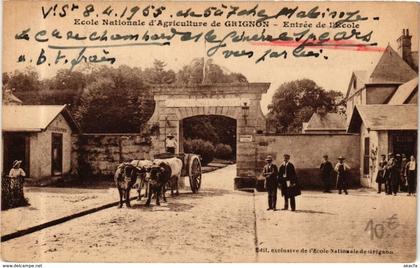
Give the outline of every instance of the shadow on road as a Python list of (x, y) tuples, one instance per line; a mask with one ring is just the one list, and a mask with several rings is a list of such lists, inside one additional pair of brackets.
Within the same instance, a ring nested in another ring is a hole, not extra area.
[(133, 204), (130, 209), (136, 209), (146, 211), (161, 211), (178, 212), (187, 211), (193, 208), (193, 205), (182, 203), (177, 203), (179, 202), (173, 203), (169, 202), (165, 203), (161, 203), (161, 206), (157, 206), (153, 201), (152, 203), (149, 207), (144, 204)]
[(335, 215), (335, 214), (328, 212), (319, 211), (311, 210), (297, 210), (293, 212), (296, 213), (301, 213), (316, 214), (322, 214)]

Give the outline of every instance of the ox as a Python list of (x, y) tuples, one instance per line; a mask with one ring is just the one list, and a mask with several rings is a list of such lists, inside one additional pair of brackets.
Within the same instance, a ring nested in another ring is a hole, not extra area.
[(138, 176), (133, 188), (137, 189), (138, 195), (138, 196), (137, 200), (141, 201), (141, 194), (142, 188), (145, 188), (145, 195), (143, 196), (147, 197), (148, 196), (149, 188), (149, 184), (147, 180), (146, 179), (146, 172), (152, 167), (153, 163), (152, 161), (148, 160), (132, 160), (130, 164), (134, 166), (138, 169)]
[(134, 166), (129, 163), (123, 163), (118, 166), (116, 171), (114, 175), (114, 180), (119, 193), (120, 200), (119, 203), (119, 207), (120, 209), (123, 205), (125, 202), (127, 207), (131, 207), (130, 202), (130, 191), (137, 179), (138, 169)]
[(176, 189), (176, 194), (179, 195), (178, 183), (181, 173), (183, 163), (179, 158), (173, 157), (174, 158), (162, 159), (156, 159), (153, 161), (153, 165), (150, 169), (146, 174), (146, 179), (150, 184), (150, 190), (148, 194), (148, 198), (146, 204), (148, 206), (150, 205), (153, 193), (155, 194), (156, 200), (156, 205), (160, 205), (159, 197), (162, 195), (164, 201), (166, 202), (166, 198), (165, 194), (166, 190), (166, 184), (170, 183), (171, 187), (171, 195), (174, 196), (174, 189)]

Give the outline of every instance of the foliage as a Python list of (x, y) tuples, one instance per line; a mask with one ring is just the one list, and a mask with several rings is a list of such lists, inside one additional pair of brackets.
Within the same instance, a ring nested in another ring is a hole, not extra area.
[[(3, 73), (3, 88), (15, 89), (13, 93), (26, 104), (62, 105), (69, 104), (74, 117), (82, 127), (82, 132), (104, 132), (108, 133), (139, 132), (154, 112), (154, 101), (150, 89), (153, 85), (178, 83), (182, 85), (202, 82), (203, 75), (202, 70), (204, 59), (196, 59), (176, 73), (172, 70), (167, 70), (164, 62), (156, 59), (152, 67), (143, 70), (137, 67), (122, 66), (115, 68), (105, 66), (85, 64), (76, 71), (72, 71), (64, 69), (58, 71), (52, 78), (42, 79), (34, 68), (27, 68), (22, 71), (16, 71), (12, 73)], [(248, 81), (242, 74), (228, 73), (209, 59), (206, 63), (206, 83), (240, 83)], [(216, 142), (231, 143), (220, 139), (220, 133), (216, 128), (212, 140)], [(210, 127), (209, 122), (204, 122), (208, 130)]]
[(236, 154), (236, 120), (228, 117), (210, 115), (206, 116), (196, 116), (184, 119), (183, 122), (183, 133), (184, 139), (200, 139), (204, 140), (209, 141), (213, 144), (223, 143), (229, 145), (233, 151), (232, 156)]
[(215, 146), (215, 157), (220, 159), (227, 160), (232, 159), (233, 154), (232, 147), (229, 145), (220, 143)]
[(183, 84), (187, 85), (198, 84), (205, 83), (203, 84), (222, 83), (248, 83), (247, 79), (244, 75), (237, 73), (229, 73), (223, 70), (222, 67), (216, 64), (210, 59), (207, 60), (205, 66), (205, 78), (203, 82), (203, 72), (204, 58), (195, 58), (189, 65), (185, 66), (177, 73), (176, 78), (176, 82), (179, 84)]
[(89, 132), (112, 132), (116, 133), (129, 132), (139, 132), (141, 125), (145, 123), (153, 111), (147, 111), (149, 106), (153, 106), (151, 100), (149, 91), (142, 78), (142, 73), (134, 68), (130, 68), (126, 66), (121, 66), (117, 69), (104, 67), (99, 70), (92, 73), (93, 80), (84, 88), (77, 111), (75, 113), (75, 117), (81, 124), (83, 130)]
[(24, 196), (23, 188), (24, 182), (24, 178), (11, 178), (7, 176), (3, 176), (1, 179), (1, 210), (6, 210), (6, 209), (28, 205), (28, 200)]
[(215, 153), (215, 149), (212, 143), (211, 142), (200, 139), (188, 139), (184, 141), (184, 152), (188, 153), (192, 153), (200, 155), (202, 159), (202, 165), (206, 165), (211, 162), (214, 158)]
[(343, 113), (345, 105), (344, 99), (342, 93), (332, 90), (328, 91), (317, 85), (314, 81), (307, 79), (303, 79), (284, 83), (278, 88), (273, 96), (271, 104), (268, 107), (269, 111), (267, 118), (268, 131), (280, 133), (293, 133), (300, 132), (302, 128), (302, 123), (307, 122), (310, 118), (318, 109), (322, 109), (326, 112), (336, 112)]
[(144, 75), (145, 79), (148, 84), (171, 84), (175, 81), (176, 77), (175, 78), (176, 75), (174, 71), (170, 70), (166, 71), (165, 69), (166, 65), (163, 61), (155, 59), (153, 68), (146, 68), (144, 71)]

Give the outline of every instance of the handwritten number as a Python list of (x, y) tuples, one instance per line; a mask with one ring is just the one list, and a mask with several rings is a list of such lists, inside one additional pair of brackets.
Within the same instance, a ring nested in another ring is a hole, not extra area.
[(127, 20), (131, 20), (135, 14), (139, 11), (140, 8), (137, 6), (133, 6), (135, 7), (131, 8), (130, 12), (132, 13), (127, 19)]
[[(143, 11), (143, 16), (147, 17), (149, 14), (149, 10), (151, 6), (147, 6)], [(152, 8), (154, 8), (153, 5)]]
[(110, 16), (113, 11), (114, 10), (110, 7), (112, 6), (108, 6), (102, 13), (103, 14)]
[(371, 220), (373, 219), (369, 220), (364, 231), (369, 231), (370, 235), (370, 239), (373, 240), (374, 238), (373, 224), (373, 220)]
[(88, 17), (94, 10), (94, 6), (92, 4), (88, 4), (90, 5), (87, 5), (84, 12), (83, 13), (84, 17)]
[(125, 14), (127, 10), (127, 6), (126, 6), (120, 17), (120, 18), (124, 17)]

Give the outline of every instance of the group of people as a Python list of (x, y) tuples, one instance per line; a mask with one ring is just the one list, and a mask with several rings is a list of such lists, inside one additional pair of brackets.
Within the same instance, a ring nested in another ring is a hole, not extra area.
[(284, 153), (284, 160), (278, 169), (273, 162), (272, 156), (268, 155), (266, 158), (266, 164), (263, 169), (263, 175), (265, 178), (265, 187), (268, 193), (268, 206), (267, 210), (271, 210), (276, 211), (277, 195), (277, 189), (280, 188), (281, 189), (281, 193), (284, 198), (284, 206), (282, 210), (288, 210), (290, 203), (291, 210), (294, 211), (296, 210), (296, 202), (295, 197), (301, 194), (300, 189), (298, 183), (294, 166), (290, 161), (290, 155)]
[(416, 194), (417, 174), (417, 169), (415, 155), (411, 155), (409, 161), (405, 154), (395, 154), (390, 153), (387, 160), (385, 155), (381, 155), (381, 159), (378, 164), (378, 171), (376, 179), (376, 183), (378, 184), (378, 193), (382, 193), (382, 186), (384, 183), (385, 189), (385, 193), (388, 195), (396, 195), (400, 191), (407, 190), (409, 196)]
[(328, 155), (323, 155), (323, 160), (320, 166), (321, 177), (324, 187), (324, 193), (331, 193), (331, 179), (335, 172), (337, 177), (336, 178), (338, 193), (342, 194), (343, 191), (347, 196), (348, 192), (348, 180), (350, 168), (348, 164), (344, 162), (345, 158), (342, 156), (338, 157), (338, 163), (333, 167), (332, 163), (328, 159)]

